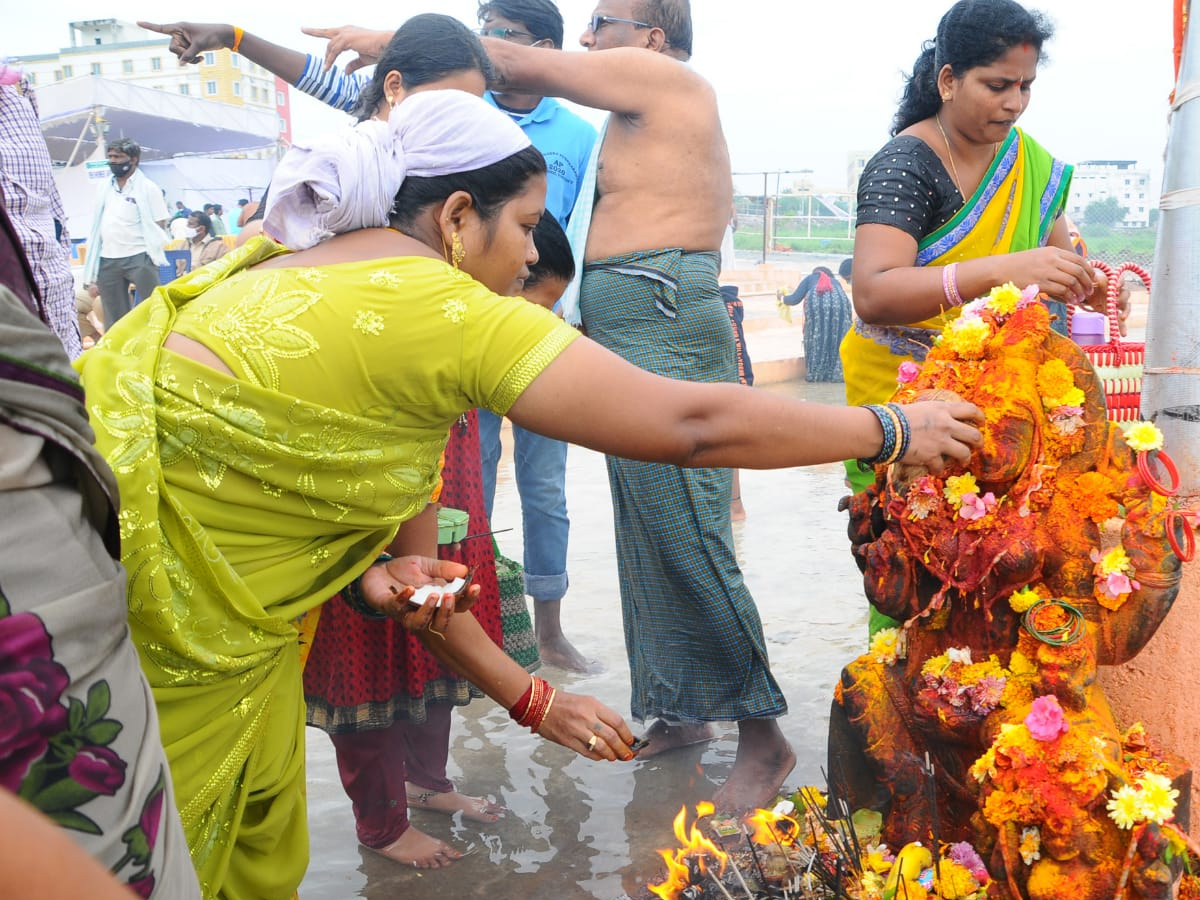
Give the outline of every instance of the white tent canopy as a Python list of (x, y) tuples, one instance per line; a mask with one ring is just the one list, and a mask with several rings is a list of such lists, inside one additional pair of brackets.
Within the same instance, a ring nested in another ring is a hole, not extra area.
[(273, 112), (219, 103), (92, 76), (67, 80), (39, 87), (38, 96), (42, 129), (54, 162), (72, 166), (91, 158), (102, 136), (111, 141), (119, 137), (130, 137), (141, 145), (143, 161), (192, 154), (232, 153), (274, 146), (279, 131), (278, 118)]

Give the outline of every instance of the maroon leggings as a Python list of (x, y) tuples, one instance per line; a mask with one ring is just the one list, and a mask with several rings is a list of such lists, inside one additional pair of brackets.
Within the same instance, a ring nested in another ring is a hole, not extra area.
[(408, 828), (406, 780), (430, 791), (445, 792), (455, 790), (446, 775), (452, 705), (443, 703), (427, 703), (427, 720), (420, 724), (399, 720), (387, 728), (331, 736), (343, 787), (353, 804), (358, 840), (369, 848), (382, 849), (396, 841)]

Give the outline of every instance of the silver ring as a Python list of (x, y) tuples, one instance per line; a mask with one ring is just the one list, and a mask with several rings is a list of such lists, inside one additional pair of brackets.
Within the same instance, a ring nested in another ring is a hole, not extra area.
[(589, 752), (594, 752), (599, 739), (597, 735), (593, 735), (588, 742), (586, 746)]

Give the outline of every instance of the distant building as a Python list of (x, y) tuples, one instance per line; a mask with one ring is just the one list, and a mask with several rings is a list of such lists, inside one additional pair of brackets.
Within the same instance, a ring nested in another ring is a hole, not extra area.
[(849, 192), (856, 195), (859, 181), (867, 163), (874, 155), (875, 151), (867, 152), (853, 152), (848, 155), (847, 186)]
[(1150, 170), (1136, 168), (1136, 160), (1092, 160), (1078, 163), (1073, 176), (1068, 204), (1068, 215), (1078, 222), (1084, 221), (1086, 208), (1093, 202), (1114, 198), (1126, 212), (1122, 221), (1109, 223), (1117, 227), (1132, 228), (1149, 228), (1149, 213), (1150, 207), (1149, 188)]
[(205, 52), (199, 64), (182, 66), (169, 50), (169, 38), (143, 29), (132, 23), (108, 18), (69, 23), (71, 45), (54, 53), (22, 56), (19, 62), (35, 87), (76, 78), (94, 76), (133, 83), (143, 87), (234, 105), (273, 110), (279, 118), (280, 141), (290, 142), (291, 132), (289, 86), (282, 80), (238, 54), (225, 50)]

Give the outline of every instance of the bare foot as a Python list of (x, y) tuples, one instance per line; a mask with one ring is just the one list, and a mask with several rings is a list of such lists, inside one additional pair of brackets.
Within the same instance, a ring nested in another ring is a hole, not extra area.
[(585, 657), (570, 642), (564, 635), (560, 634), (554, 637), (539, 637), (538, 644), (539, 655), (544, 663), (564, 670), (581, 674), (599, 674), (606, 670), (604, 665), (597, 660)]
[(651, 742), (645, 749), (638, 751), (637, 759), (646, 759), (668, 751), (705, 742), (714, 739), (712, 727), (706, 723), (672, 725), (660, 720), (656, 720), (643, 736)]
[(383, 848), (368, 848), (399, 863), (421, 869), (441, 868), (449, 865), (464, 855), (448, 844), (430, 836), (410, 826), (391, 844)]
[(419, 808), (443, 813), (450, 815), (461, 812), (466, 819), (486, 823), (494, 823), (506, 813), (505, 808), (492, 803), (485, 798), (465, 795), (455, 791), (441, 792), (425, 790), (414, 784), (405, 782), (409, 808)]
[(779, 728), (775, 719), (752, 719), (739, 722), (739, 742), (734, 766), (726, 782), (715, 794), (713, 802), (717, 809), (724, 812), (740, 812), (764, 807), (774, 799), (787, 776), (795, 765), (796, 757)]
[(598, 661), (583, 656), (564, 635), (561, 626), (561, 609), (562, 601), (546, 601), (534, 600), (534, 621), (539, 653), (543, 662), (564, 670), (581, 674), (597, 674), (604, 671), (604, 665)]

